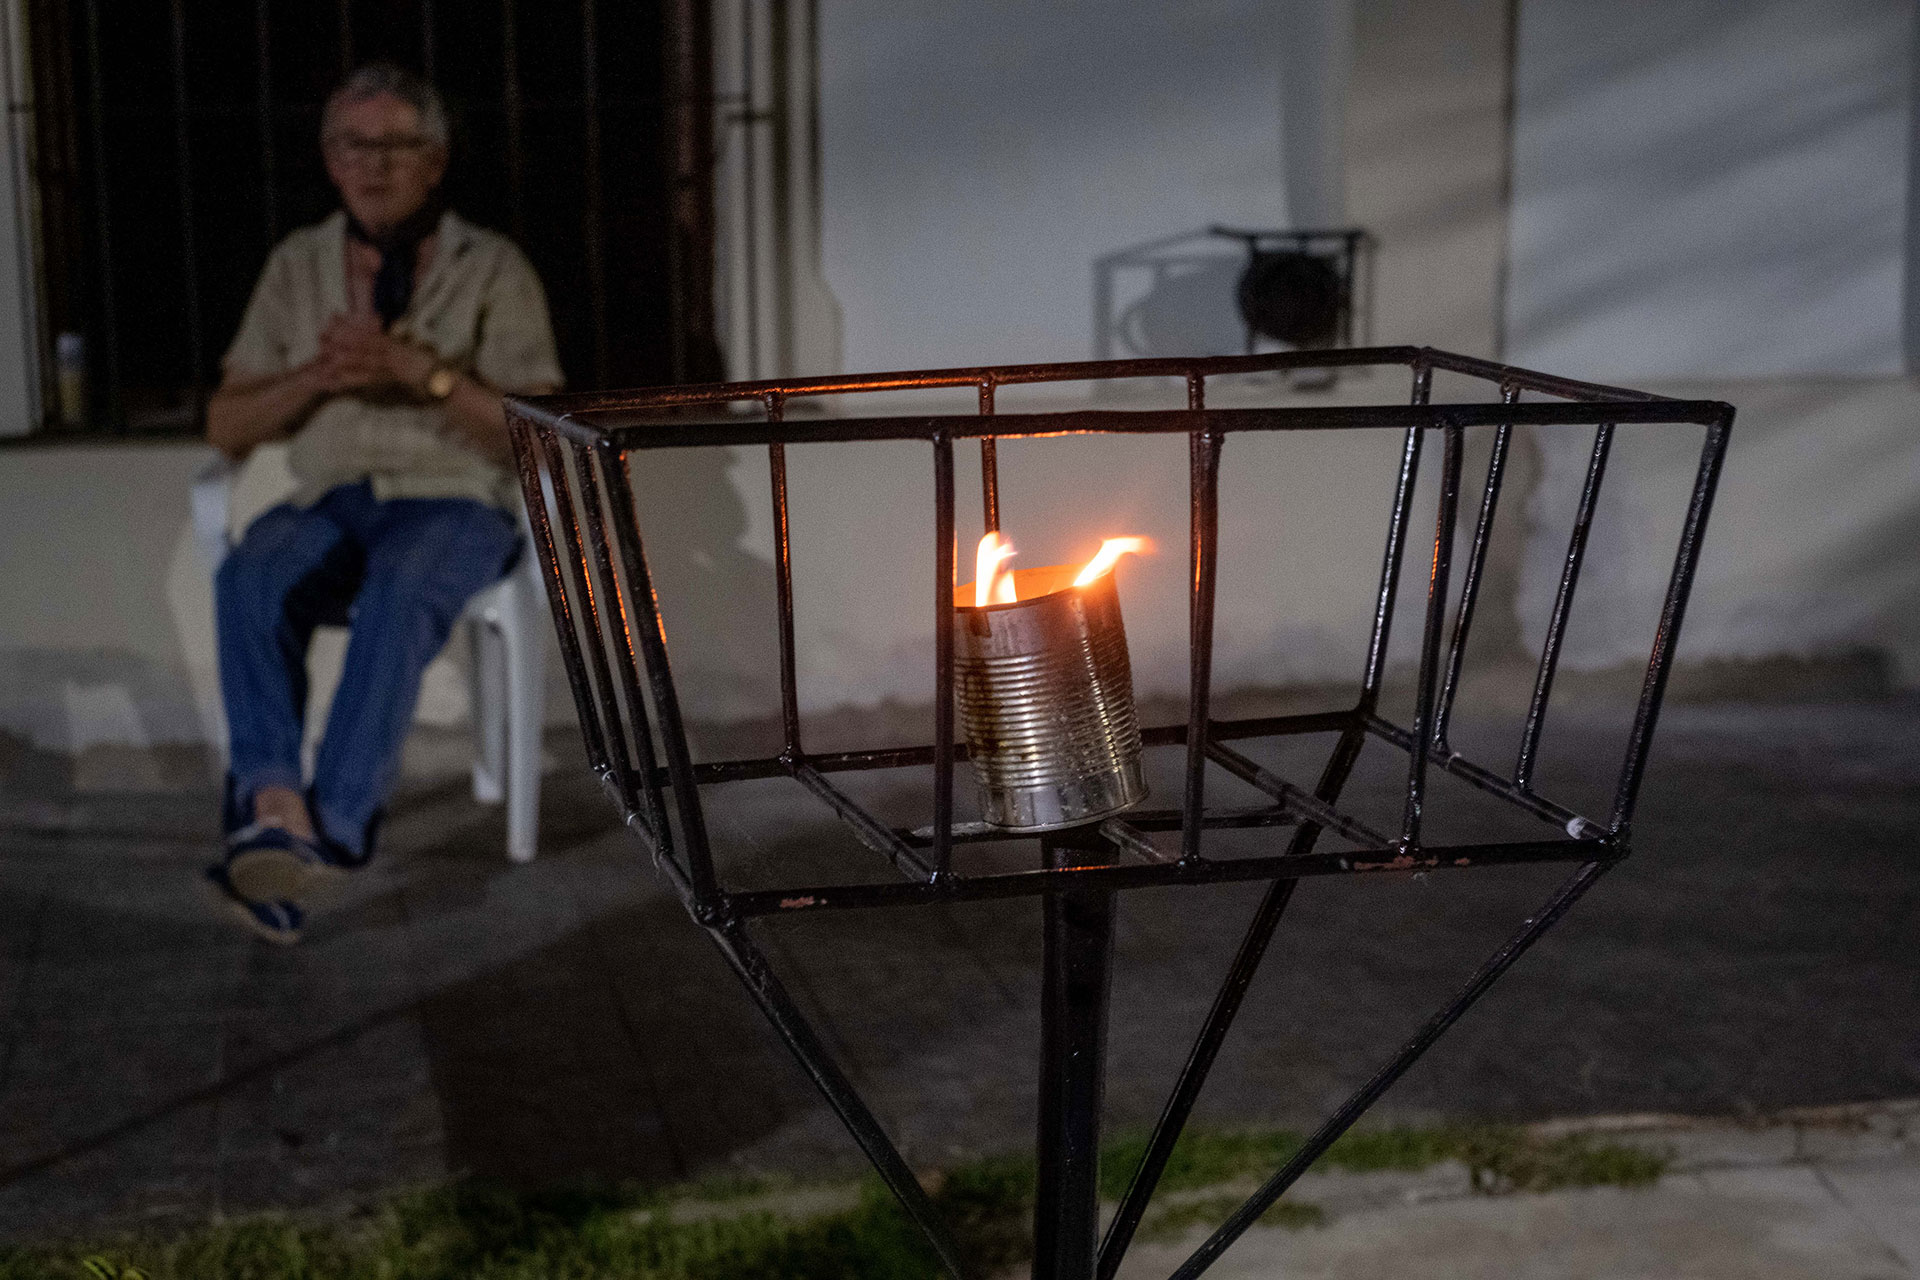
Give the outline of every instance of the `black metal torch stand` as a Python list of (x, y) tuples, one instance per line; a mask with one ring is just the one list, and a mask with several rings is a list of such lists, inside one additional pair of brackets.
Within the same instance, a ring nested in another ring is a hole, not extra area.
[[(928, 1194), (781, 983), (751, 930), (768, 917), (1039, 895), (1045, 931), (1034, 1276), (1055, 1280), (1112, 1280), (1300, 879), (1555, 862), (1574, 868), (1555, 891), (1173, 1274), (1179, 1280), (1200, 1275), (1629, 848), (1633, 812), (1731, 427), (1732, 407), (1580, 382), (1425, 348), (1389, 347), (1239, 356), (973, 368), (508, 400), (508, 412), (528, 514), (591, 766), (630, 827), (953, 1275), (971, 1274)], [(955, 820), (954, 770), (968, 755), (955, 733), (955, 442), (979, 442), (985, 527), (1000, 528), (996, 439), (1010, 436), (1184, 434), (1189, 442), (1189, 685), (1185, 719), (1139, 729), (1146, 750), (1179, 751), (1183, 767), (1176, 805), (1142, 808), (1043, 836), (1040, 865), (999, 871), (971, 857), (977, 846), (1032, 837)], [(1402, 439), (1365, 662), (1353, 701), (1302, 715), (1214, 717), (1211, 686), (1221, 454), (1237, 434), (1305, 430), (1394, 431)], [(796, 679), (791, 527), (785, 449), (795, 444), (916, 440), (930, 446), (934, 574), (929, 590), (935, 740), (923, 746), (823, 753), (804, 746)], [(783, 748), (775, 757), (696, 762), (691, 755), (629, 473), (632, 455), (656, 448), (765, 447), (774, 533)], [(1705, 428), (1698, 465), (1609, 810), (1594, 818), (1541, 791), (1534, 777), (1558, 665), (1616, 428), (1624, 423)], [(1097, 1173), (1116, 895), (1131, 889), (1253, 881), (1267, 884), (1107, 1231), (1098, 1241)], [(1590, 451), (1517, 752), (1507, 767), (1490, 766), (1453, 749), (1448, 734), (1515, 429), (1590, 430)], [(710, 849), (703, 791), (733, 782), (779, 778), (795, 782), (797, 802), (820, 802), (897, 874), (891, 880), (745, 886), (723, 884)], [(1442, 450), (1412, 717), (1399, 724), (1379, 709), (1422, 452), (1431, 438)], [(1265, 371), (1393, 370), (1411, 374), (1406, 404), (1209, 408), (1209, 380)], [(1143, 378), (1179, 379), (1186, 389), (1184, 409), (996, 413), (999, 386)], [(1431, 771), (1448, 773), (1481, 799), (1539, 821), (1530, 838), (1438, 844), (1423, 834)], [(794, 400), (940, 388), (976, 390), (977, 413), (887, 417), (787, 417)], [(835, 775), (906, 768), (931, 771), (927, 826), (890, 827), (834, 781)], [(1382, 830), (1339, 806), (1350, 773), (1369, 742), (1405, 754), (1399, 826)], [(1278, 775), (1245, 748), (1281, 737), (1328, 740), (1323, 764), (1310, 786)], [(1463, 521), (1461, 478), (1468, 432), (1491, 436), (1477, 513)], [(1229, 829), (1273, 837), (1258, 853), (1210, 854), (1206, 834)], [(1207, 799), (1214, 770), (1248, 784), (1262, 803), (1229, 805)], [(1431, 403), (1436, 371), (1489, 393), (1477, 401)], [(1453, 552), (1464, 536), (1467, 556), (1456, 581)]]
[[(1051, 893), (1044, 898), (1041, 1046), (1034, 1276), (1039, 1280), (1073, 1280), (1094, 1275), (1098, 1219), (1098, 1141), (1104, 1092), (1106, 1035), (1112, 964), (1114, 896), (1111, 890), (1087, 888)], [(1102, 843), (1077, 830), (1057, 833), (1041, 840), (1045, 864), (1050, 869), (1100, 865), (1110, 856)]]

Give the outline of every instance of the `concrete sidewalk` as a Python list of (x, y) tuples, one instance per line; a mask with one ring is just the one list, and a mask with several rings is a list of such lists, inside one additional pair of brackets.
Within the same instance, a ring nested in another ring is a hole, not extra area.
[[(1294, 1229), (1256, 1226), (1206, 1273), (1222, 1280), (1404, 1280), (1407, 1276), (1481, 1280), (1902, 1280), (1920, 1276), (1920, 1103), (1874, 1107), (1817, 1109), (1738, 1124), (1641, 1117), (1569, 1126), (1671, 1155), (1670, 1171), (1654, 1187), (1490, 1196), (1475, 1193), (1458, 1165), (1413, 1175), (1307, 1175), (1288, 1198), (1326, 1210), (1326, 1225)], [(1197, 1228), (1178, 1240), (1137, 1244), (1119, 1273), (1122, 1280), (1146, 1280), (1169, 1275), (1208, 1234)]]
[[(324, 1208), (463, 1172), (533, 1184), (592, 1176), (663, 1184), (724, 1170), (856, 1172), (860, 1156), (586, 776), (571, 736), (555, 736), (539, 861), (519, 868), (505, 861), (500, 817), (466, 797), (463, 740), (415, 742), (444, 766), (417, 770), (394, 805), (384, 852), (290, 950), (255, 942), (207, 907), (197, 875), (217, 841), (211, 789), (132, 795), (0, 789), (0, 1232), (16, 1237), (270, 1208)], [(1643, 796), (1637, 849), (1390, 1093), (1375, 1118), (1411, 1122), (1641, 1113), (1765, 1114), (1796, 1106), (1920, 1097), (1920, 736), (1912, 698), (1847, 704), (1670, 707)], [(778, 970), (911, 1161), (933, 1169), (1032, 1140), (1038, 1018), (1038, 908), (1032, 901), (780, 921), (762, 934)], [(1370, 1071), (1552, 888), (1556, 868), (1315, 881), (1299, 891), (1200, 1102), (1201, 1123), (1308, 1128)], [(1226, 966), (1257, 887), (1128, 893), (1119, 909), (1108, 1116), (1117, 1128), (1152, 1120)], [(710, 809), (727, 875), (801, 877), (877, 863), (793, 783), (724, 787)], [(1589, 804), (1597, 762), (1618, 760), (1617, 724), (1555, 713), (1542, 787)], [(1403, 766), (1364, 757), (1351, 796), (1361, 816), (1390, 822)], [(1484, 1204), (1421, 1206), (1444, 1231), (1468, 1231)], [(911, 818), (925, 782), (908, 774), (877, 802)], [(1445, 778), (1430, 799), (1436, 829), (1465, 830)], [(1282, 1243), (1307, 1250), (1360, 1229), (1359, 1216)], [(1311, 777), (1311, 763), (1274, 757), (1271, 766)]]

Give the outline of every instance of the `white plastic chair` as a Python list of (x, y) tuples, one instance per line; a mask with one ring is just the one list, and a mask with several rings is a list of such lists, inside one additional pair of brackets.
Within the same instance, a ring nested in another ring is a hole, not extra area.
[[(515, 862), (529, 862), (536, 856), (541, 778), (541, 734), (545, 703), (544, 650), (547, 604), (530, 538), (517, 564), (506, 578), (472, 597), (463, 615), (471, 637), (473, 708), (477, 743), (471, 781), (475, 800), (488, 804), (506, 803), (508, 856)], [(230, 527), (236, 466), (219, 456), (196, 476), (191, 489), (193, 530), (210, 575), (216, 572), (234, 544)]]

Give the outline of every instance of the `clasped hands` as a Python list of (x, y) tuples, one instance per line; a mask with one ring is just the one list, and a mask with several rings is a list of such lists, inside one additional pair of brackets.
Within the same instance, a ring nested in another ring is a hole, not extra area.
[(399, 389), (420, 393), (440, 361), (428, 350), (384, 331), (377, 317), (363, 314), (338, 314), (329, 321), (319, 337), (319, 352), (308, 367), (317, 391), (330, 395), (361, 391)]

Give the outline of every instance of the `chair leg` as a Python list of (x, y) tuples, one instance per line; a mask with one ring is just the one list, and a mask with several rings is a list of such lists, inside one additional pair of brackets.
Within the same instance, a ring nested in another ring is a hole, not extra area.
[(507, 796), (509, 709), (512, 692), (505, 638), (502, 632), (476, 616), (468, 624), (471, 647), (470, 683), (475, 744), (472, 778), (474, 800), (484, 804), (500, 804)]
[(543, 602), (536, 596), (529, 600), (523, 582), (512, 609), (504, 612), (501, 635), (506, 653), (508, 744), (508, 853), (513, 862), (531, 862), (537, 851), (542, 773), (542, 734), (545, 694), (543, 633), (538, 612)]

